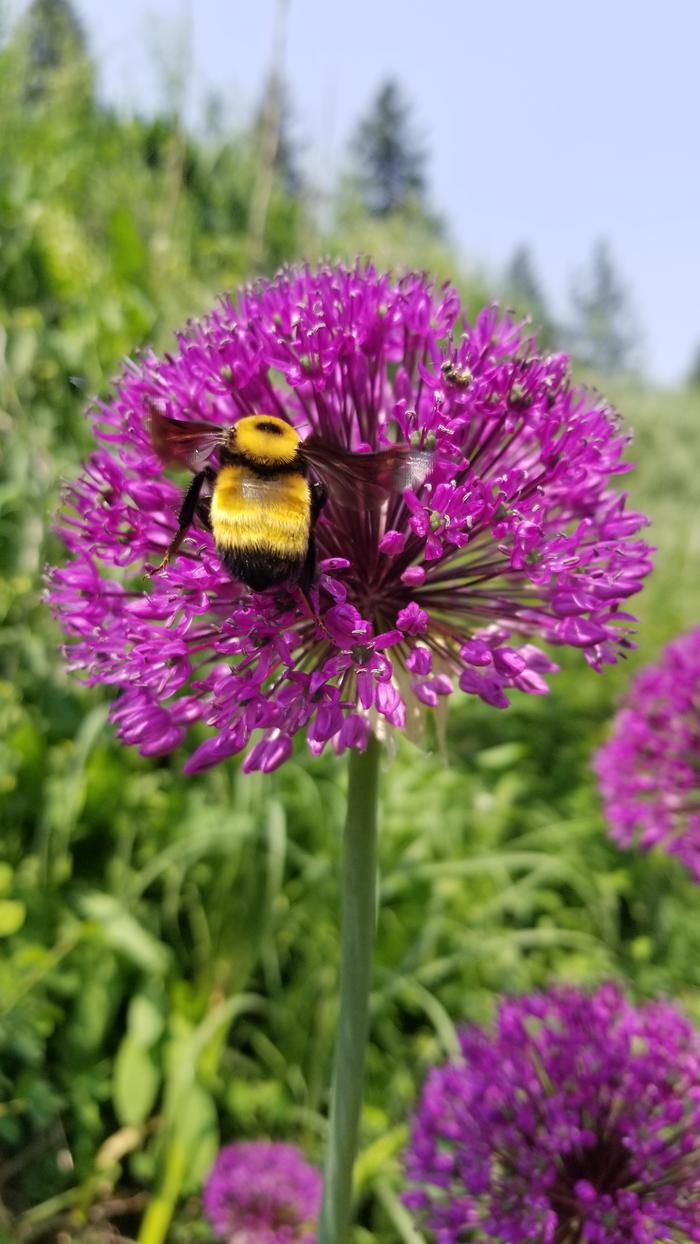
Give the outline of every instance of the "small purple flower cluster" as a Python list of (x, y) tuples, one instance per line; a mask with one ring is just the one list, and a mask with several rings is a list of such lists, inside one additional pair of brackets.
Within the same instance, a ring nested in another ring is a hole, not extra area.
[(316, 1219), (319, 1211), (322, 1186), (320, 1173), (308, 1164), (295, 1146), (279, 1142), (256, 1141), (235, 1143), (224, 1147), (219, 1153), (205, 1185), (203, 1199), (205, 1213), (216, 1235), (229, 1244), (314, 1244)]
[(700, 627), (668, 644), (659, 663), (644, 669), (637, 675), (616, 718), (610, 741), (598, 752), (594, 762), (613, 838), (623, 847), (636, 843), (643, 851), (657, 845), (681, 859), (696, 881), (700, 883)]
[(407, 1156), (407, 1171), (413, 1187), (405, 1196), (441, 1244), (478, 1240), (512, 1244), (536, 1241), (547, 1244), (656, 1244), (660, 1241), (700, 1241), (700, 1039), (686, 1019), (665, 1001), (634, 1008), (611, 983), (589, 996), (567, 987), (501, 1003), (494, 1037), (476, 1026), (461, 1032), (461, 1058), (431, 1072), (424, 1087)]
[[(567, 356), (538, 354), (534, 339), (493, 307), (467, 323), (454, 288), (436, 289), (419, 273), (396, 280), (359, 264), (290, 269), (248, 288), (178, 337), (176, 351), (161, 358), (149, 351), (125, 367), (112, 401), (95, 406), (96, 451), (72, 489), (61, 529), (71, 560), (51, 575), (49, 597), (70, 638), (69, 662), (90, 683), (104, 682), (121, 690), (112, 712), (121, 738), (151, 756), (177, 748), (191, 723), (204, 722), (214, 730), (185, 766), (194, 773), (250, 746), (244, 768), (271, 770), (289, 757), (295, 732), (304, 729), (311, 750), (364, 748), (373, 724), (402, 728), (420, 708), (443, 705), (456, 686), (498, 708), (507, 707), (511, 689), (542, 695), (554, 665), (530, 640), (580, 648), (594, 669), (614, 660), (633, 620), (620, 606), (638, 590), (650, 567), (648, 546), (635, 535), (647, 519), (625, 509), (626, 497), (609, 486), (629, 468), (622, 460), (627, 441), (610, 406), (570, 383)], [(382, 449), (397, 439), (433, 453), (431, 473), (424, 485), (391, 499), (380, 512), (356, 513), (329, 500), (315, 529), (320, 561), (312, 619), (291, 592), (252, 593), (226, 575), (207, 532), (193, 528), (177, 559), (145, 586), (143, 569), (160, 557), (173, 536), (180, 491), (164, 473), (149, 441), (145, 417), (153, 404), (167, 416), (231, 425), (243, 416), (265, 411), (346, 450)]]

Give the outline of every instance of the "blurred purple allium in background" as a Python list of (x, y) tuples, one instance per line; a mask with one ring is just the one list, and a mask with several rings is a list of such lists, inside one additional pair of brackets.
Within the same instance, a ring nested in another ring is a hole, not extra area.
[[(205, 722), (214, 732), (187, 761), (188, 772), (201, 770), (252, 744), (245, 768), (270, 770), (288, 758), (295, 732), (304, 729), (311, 750), (364, 748), (373, 723), (403, 728), (459, 688), (503, 709), (511, 689), (543, 695), (553, 663), (530, 642), (534, 638), (581, 649), (594, 669), (615, 661), (632, 619), (619, 607), (638, 590), (650, 567), (648, 546), (634, 536), (647, 520), (625, 509), (625, 495), (610, 488), (613, 478), (630, 468), (621, 461), (628, 439), (603, 399), (571, 385), (566, 355), (542, 355), (524, 328), (490, 307), (468, 323), (455, 290), (415, 273), (396, 279), (359, 264), (290, 269), (246, 288), (178, 336), (175, 351), (160, 358), (149, 350), (125, 367), (112, 398), (93, 409), (97, 449), (70, 492), (61, 529), (71, 560), (51, 574), (49, 597), (70, 639), (69, 662), (90, 683), (104, 682), (120, 689), (112, 714), (121, 738), (151, 756), (178, 747), (192, 722)], [(307, 615), (293, 591), (251, 593), (223, 570), (208, 532), (193, 528), (178, 558), (149, 582), (142, 572), (160, 558), (175, 532), (181, 490), (166, 475), (149, 442), (145, 419), (153, 402), (166, 416), (227, 424), (261, 411), (290, 420), (299, 430), (353, 450), (384, 448), (397, 439), (434, 452), (432, 474), (417, 491), (394, 496), (381, 511), (358, 513), (328, 501), (315, 528), (321, 570), (313, 598), (324, 625)]]
[(216, 1235), (229, 1244), (312, 1244), (315, 1239), (315, 1221), (319, 1211), (322, 1186), (321, 1174), (307, 1162), (295, 1146), (281, 1142), (255, 1141), (235, 1143), (222, 1148), (208, 1177), (203, 1193), (203, 1202), (205, 1213)]
[(500, 1005), (494, 1036), (475, 1026), (460, 1033), (462, 1058), (430, 1072), (423, 1091), (407, 1156), (407, 1172), (413, 1187), (404, 1197), (441, 1244), (478, 1240), (514, 1244), (537, 1241), (541, 1244), (653, 1244), (684, 1239), (700, 1242), (700, 1037), (675, 1008), (661, 1000), (635, 1008), (609, 983), (590, 996), (571, 988), (554, 988), (542, 994), (507, 1000)]
[(622, 846), (638, 845), (643, 851), (657, 845), (681, 859), (696, 881), (700, 883), (700, 627), (669, 643), (658, 663), (641, 670), (636, 676), (616, 718), (610, 740), (598, 752), (594, 762), (613, 838)]

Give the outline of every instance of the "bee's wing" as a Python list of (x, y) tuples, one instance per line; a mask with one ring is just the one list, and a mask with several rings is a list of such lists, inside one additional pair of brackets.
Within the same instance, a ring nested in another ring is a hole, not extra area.
[(165, 465), (174, 466), (186, 466), (195, 473), (199, 471), (207, 460), (226, 438), (227, 430), (219, 426), (203, 422), (173, 420), (161, 413), (152, 401), (148, 406), (146, 425), (154, 451)]
[(428, 475), (432, 459), (432, 454), (412, 449), (409, 445), (399, 445), (371, 453), (356, 453), (328, 445), (314, 437), (309, 437), (299, 446), (298, 453), (327, 486), (330, 499), (343, 507), (359, 510), (378, 509), (392, 494), (420, 485)]

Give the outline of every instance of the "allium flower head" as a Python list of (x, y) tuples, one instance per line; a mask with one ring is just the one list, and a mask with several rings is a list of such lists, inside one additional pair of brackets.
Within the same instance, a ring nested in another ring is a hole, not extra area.
[[(188, 771), (200, 770), (249, 745), (245, 768), (270, 770), (289, 756), (293, 734), (304, 728), (310, 749), (364, 747), (373, 721), (401, 728), (424, 706), (435, 709), (458, 687), (501, 709), (513, 688), (536, 695), (547, 691), (544, 674), (557, 667), (530, 642), (533, 638), (581, 649), (595, 669), (615, 659), (630, 618), (619, 606), (637, 590), (649, 568), (648, 547), (634, 536), (646, 519), (625, 509), (625, 496), (611, 488), (611, 479), (629, 469), (621, 460), (627, 440), (606, 403), (571, 385), (565, 355), (542, 356), (522, 328), (490, 307), (468, 324), (453, 288), (435, 289), (423, 274), (396, 279), (360, 265), (292, 269), (248, 287), (178, 337), (175, 351), (161, 359), (149, 351), (125, 367), (111, 399), (94, 407), (97, 450), (69, 494), (70, 509), (60, 528), (72, 558), (51, 577), (50, 597), (71, 640), (69, 661), (91, 682), (111, 683), (121, 691), (112, 711), (120, 736), (149, 756), (177, 747), (192, 722), (205, 721), (214, 731), (188, 761)], [(154, 403), (166, 417), (203, 420), (226, 426), (259, 411), (291, 421), (299, 431), (359, 452), (384, 448), (397, 440), (434, 453), (430, 475), (420, 488), (393, 496), (381, 510), (353, 511), (329, 500), (316, 526), (320, 574), (313, 594), (316, 619), (290, 590), (253, 593), (226, 574), (207, 531), (194, 527), (178, 558), (149, 582), (142, 572), (159, 560), (175, 532), (180, 491), (152, 450), (145, 421)]]
[(312, 1244), (315, 1239), (315, 1221), (319, 1211), (322, 1185), (320, 1173), (308, 1164), (295, 1146), (279, 1142), (256, 1141), (235, 1143), (224, 1147), (219, 1153), (205, 1185), (203, 1199), (205, 1213), (215, 1233), (228, 1244)]
[(657, 845), (680, 858), (696, 880), (700, 883), (700, 627), (668, 644), (659, 663), (638, 672), (616, 718), (609, 742), (596, 754), (595, 765), (613, 838), (622, 846), (638, 845), (643, 851)]
[(502, 1002), (493, 1036), (476, 1026), (460, 1033), (462, 1059), (432, 1071), (424, 1087), (407, 1156), (408, 1176), (414, 1186), (405, 1196), (441, 1244), (475, 1240), (506, 1244), (658, 1244), (662, 1241), (700, 1241), (700, 1038), (681, 1014), (664, 1001), (634, 1008), (612, 984), (588, 996), (569, 987)]

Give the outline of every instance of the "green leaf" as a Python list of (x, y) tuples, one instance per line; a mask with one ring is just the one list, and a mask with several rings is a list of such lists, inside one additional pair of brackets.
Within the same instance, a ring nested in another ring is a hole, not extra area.
[(149, 1049), (157, 1042), (163, 1031), (165, 1020), (162, 1013), (150, 997), (144, 994), (139, 994), (133, 998), (129, 1006), (128, 1017), (128, 1027), (129, 1033), (133, 1040), (144, 1049)]
[(169, 950), (149, 932), (111, 895), (96, 892), (82, 896), (80, 906), (86, 917), (98, 924), (108, 945), (131, 960), (135, 965), (150, 973), (161, 976), (167, 969), (170, 958)]
[(23, 926), (26, 916), (26, 909), (25, 904), (17, 900), (4, 899), (6, 900), (0, 900), (0, 936), (9, 936), (17, 932)]
[(118, 203), (111, 214), (108, 225), (108, 232), (111, 245), (113, 266), (116, 273), (120, 276), (128, 278), (138, 277), (147, 265), (148, 257), (134, 216), (130, 208), (123, 203)]
[(510, 742), (497, 745), (481, 751), (476, 757), (476, 761), (480, 768), (494, 771), (514, 767), (525, 753), (525, 746), (518, 742)]
[(9, 367), (14, 376), (22, 378), (29, 373), (35, 361), (38, 345), (38, 335), (31, 327), (19, 327), (11, 335), (7, 350), (7, 359)]
[(387, 1167), (406, 1143), (407, 1135), (407, 1126), (402, 1123), (385, 1132), (362, 1150), (358, 1156), (356, 1163), (353, 1182), (356, 1194), (364, 1191), (381, 1172), (385, 1171)]
[(135, 1041), (131, 1036), (127, 1035), (120, 1044), (115, 1060), (112, 1096), (117, 1117), (120, 1123), (125, 1126), (138, 1126), (147, 1118), (155, 1102), (161, 1078), (158, 1066), (150, 1053)]
[(175, 1143), (181, 1146), (186, 1156), (186, 1171), (183, 1181), (182, 1190), (185, 1194), (198, 1191), (211, 1166), (217, 1151), (219, 1142), (217, 1113), (211, 1096), (198, 1083), (192, 1083), (178, 1098), (178, 1109), (171, 1122), (171, 1134)]

